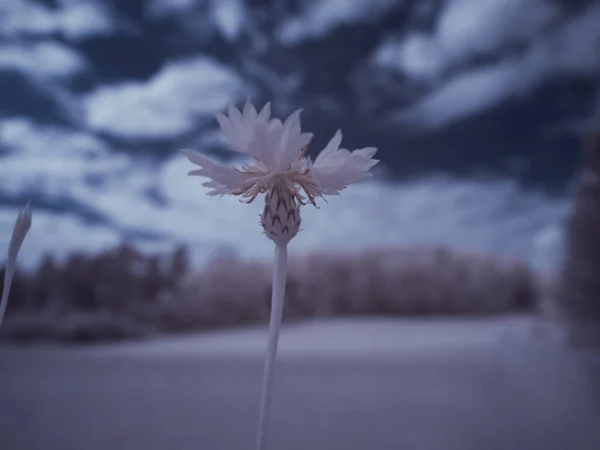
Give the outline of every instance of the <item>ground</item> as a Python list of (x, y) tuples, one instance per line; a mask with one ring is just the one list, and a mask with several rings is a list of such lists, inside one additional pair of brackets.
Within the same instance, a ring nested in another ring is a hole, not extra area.
[[(584, 359), (565, 346), (553, 328), (530, 317), (508, 317), (495, 319), (411, 320), (366, 319), (312, 322), (284, 327), (276, 373), (268, 445), (271, 450), (497, 450), (597, 450), (600, 446), (600, 410), (596, 382)], [(185, 450), (190, 449), (230, 450), (253, 449), (266, 334), (264, 329), (250, 329), (89, 347), (21, 346), (5, 345), (0, 348), (0, 450)]]

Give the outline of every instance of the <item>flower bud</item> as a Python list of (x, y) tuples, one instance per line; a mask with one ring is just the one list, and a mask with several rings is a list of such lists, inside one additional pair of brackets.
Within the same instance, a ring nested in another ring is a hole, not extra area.
[(280, 245), (288, 244), (293, 237), (298, 233), (301, 223), (300, 212), (295, 199), (285, 184), (282, 180), (275, 180), (271, 188), (267, 193), (265, 199), (265, 205), (261, 219), (261, 224), (266, 234), (275, 244)]
[(18, 216), (13, 230), (13, 234), (9, 245), (8, 256), (8, 261), (12, 262), (16, 261), (17, 255), (25, 238), (25, 237), (31, 226), (32, 218), (30, 203), (27, 204), (20, 212)]

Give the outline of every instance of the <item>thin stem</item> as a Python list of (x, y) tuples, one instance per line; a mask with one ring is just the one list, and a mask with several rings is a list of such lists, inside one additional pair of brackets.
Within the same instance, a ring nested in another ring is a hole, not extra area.
[(277, 351), (282, 318), (286, 282), (287, 260), (287, 244), (279, 245), (278, 243), (275, 250), (272, 290), (271, 312), (266, 356), (266, 360), (264, 369), (257, 438), (256, 445), (256, 450), (264, 450), (266, 439), (266, 431), (268, 420), (273, 382), (274, 368)]
[(5, 267), (4, 282), (2, 296), (0, 303), (0, 328), (2, 325), (8, 300), (10, 290), (14, 273), (14, 265), (8, 260)]
[(31, 226), (32, 216), (29, 202), (19, 214), (14, 227), (8, 250), (8, 255), (5, 269), (3, 291), (0, 303), (0, 326), (1, 328), (7, 305), (15, 269), (16, 262), (19, 250), (28, 231)]

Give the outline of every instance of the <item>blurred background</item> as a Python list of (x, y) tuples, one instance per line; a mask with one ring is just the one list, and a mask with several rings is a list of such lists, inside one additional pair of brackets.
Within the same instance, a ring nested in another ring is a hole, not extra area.
[[(321, 208), (303, 207), (302, 231), (291, 243), (282, 339), (271, 426), (273, 449), (380, 450), (599, 449), (599, 372), (597, 344), (593, 371), (564, 344), (564, 328), (541, 318), (564, 316), (597, 332), (600, 321), (600, 191), (593, 180), (600, 176), (600, 145), (590, 153), (593, 176), (579, 179), (584, 139), (600, 125), (600, 0), (0, 0), (0, 252), (7, 248), (17, 212), (31, 199), (34, 222), (23, 246), (0, 339), (0, 449), (5, 450), (248, 448), (253, 440), (270, 306), (272, 245), (257, 222), (263, 200), (246, 205), (234, 198), (208, 198), (199, 178), (185, 176), (192, 166), (177, 150), (190, 147), (223, 162), (240, 163), (222, 138), (213, 113), (250, 100), (259, 107), (268, 101), (279, 118), (301, 107), (303, 128), (316, 134), (308, 151), (314, 158), (337, 129), (342, 129), (344, 148), (378, 147), (375, 177), (319, 204)], [(15, 341), (98, 342), (99, 346), (20, 346)], [(156, 336), (202, 330), (200, 335)]]
[[(224, 252), (252, 258), (271, 257), (271, 246), (255, 224), (262, 205), (240, 206), (235, 199), (208, 200), (199, 179), (185, 178), (190, 165), (176, 151), (189, 147), (223, 159), (230, 158), (213, 115), (231, 103), (240, 106), (249, 97), (257, 106), (272, 100), (275, 114), (281, 116), (303, 107), (303, 127), (316, 133), (309, 152), (314, 156), (340, 127), (347, 147), (377, 146), (380, 161), (375, 182), (352, 189), (318, 211), (306, 207), (302, 232), (291, 247), (294, 255), (324, 248), (365, 248), (381, 245), (432, 243), (521, 257), (540, 269), (552, 267), (560, 247), (560, 228), (565, 212), (565, 195), (577, 167), (582, 135), (599, 109), (600, 3), (586, 0), (87, 0), (2, 0), (0, 12), (0, 244), (6, 247), (17, 210), (31, 198), (37, 222), (21, 253), (21, 263), (33, 267), (46, 253), (62, 258), (74, 251), (97, 253), (125, 241), (147, 253), (186, 245), (197, 263)], [(333, 230), (332, 218), (341, 218)]]
[[(272, 243), (263, 237), (257, 220), (262, 204), (240, 205), (237, 198), (209, 198), (199, 179), (185, 176), (192, 166), (177, 150), (191, 147), (222, 161), (238, 162), (220, 134), (214, 113), (250, 99), (259, 106), (271, 100), (275, 115), (284, 117), (301, 107), (304, 128), (316, 133), (309, 150), (314, 157), (339, 127), (344, 132), (344, 145), (352, 149), (375, 145), (379, 150), (374, 180), (351, 188), (319, 209), (303, 208), (303, 230), (290, 246), (293, 257), (351, 252), (355, 267), (340, 267), (350, 254), (323, 263), (334, 273), (362, 272), (370, 253), (399, 248), (395, 264), (409, 267), (403, 285), (414, 284), (420, 295), (407, 295), (407, 303), (444, 303), (446, 307), (393, 307), (397, 312), (470, 310), (439, 298), (449, 285), (463, 298), (463, 280), (495, 279), (483, 285), (511, 285), (501, 305), (477, 306), (481, 310), (502, 310), (536, 304), (533, 270), (548, 277), (560, 263), (571, 185), (579, 165), (583, 138), (600, 119), (600, 2), (581, 0), (68, 0), (2, 0), (0, 8), (0, 243), (6, 248), (18, 209), (30, 199), (34, 209), (34, 225), (20, 253), (21, 268), (8, 311), (52, 312), (117, 309), (136, 302), (145, 307), (164, 297), (181, 298), (184, 274), (206, 268), (204, 285), (216, 283), (213, 271), (246, 273), (271, 258)], [(388, 307), (330, 307), (331, 312), (386, 312)], [(264, 307), (258, 317), (268, 316), (268, 276), (256, 295)], [(437, 295), (421, 291), (431, 278), (439, 279)], [(469, 287), (468, 292), (478, 298), (492, 291)], [(384, 269), (375, 267), (367, 277), (369, 285)], [(395, 303), (395, 288), (389, 288), (385, 301)], [(368, 287), (364, 304), (376, 304)], [(211, 291), (205, 297), (218, 304), (220, 297)], [(299, 275), (301, 287), (315, 274)], [(336, 277), (323, 269), (325, 285)], [(313, 315), (320, 308), (313, 306), (302, 314)], [(390, 269), (391, 280), (403, 269)], [(256, 281), (242, 276), (241, 285)], [(492, 269), (481, 269), (483, 258)]]

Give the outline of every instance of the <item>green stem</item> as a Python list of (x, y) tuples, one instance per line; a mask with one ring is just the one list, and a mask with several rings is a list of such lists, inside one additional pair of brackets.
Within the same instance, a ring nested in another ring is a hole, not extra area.
[(271, 312), (268, 339), (265, 365), (264, 369), (257, 438), (256, 445), (256, 450), (264, 450), (266, 439), (266, 432), (270, 407), (275, 363), (282, 319), (285, 292), (287, 263), (287, 244), (277, 244), (275, 250), (272, 292)]

